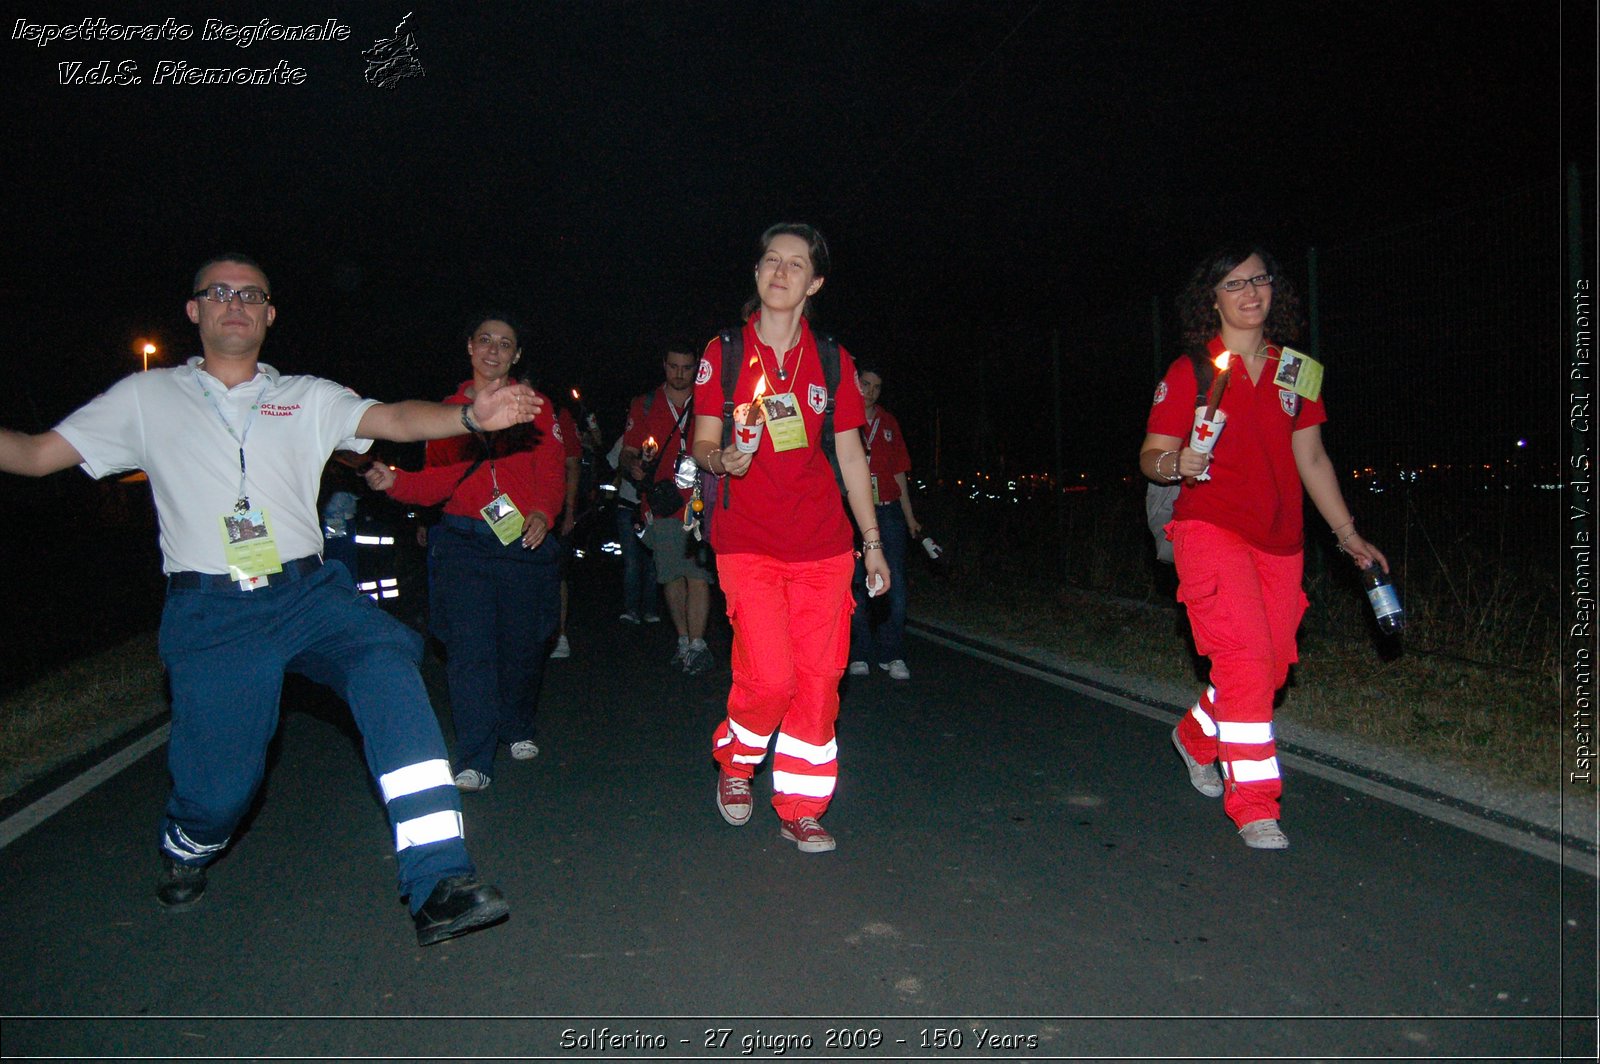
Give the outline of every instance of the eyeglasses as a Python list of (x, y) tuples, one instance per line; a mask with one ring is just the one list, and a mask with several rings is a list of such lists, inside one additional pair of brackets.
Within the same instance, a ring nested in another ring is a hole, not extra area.
[(1273, 275), (1264, 273), (1245, 279), (1234, 279), (1223, 282), (1218, 286), (1222, 291), (1235, 292), (1242, 290), (1248, 284), (1257, 288), (1271, 285), (1274, 279)]
[(236, 295), (243, 304), (256, 305), (269, 303), (271, 297), (269, 293), (259, 288), (235, 289), (227, 285), (218, 283), (192, 293), (194, 299), (204, 298), (222, 304), (229, 304)]

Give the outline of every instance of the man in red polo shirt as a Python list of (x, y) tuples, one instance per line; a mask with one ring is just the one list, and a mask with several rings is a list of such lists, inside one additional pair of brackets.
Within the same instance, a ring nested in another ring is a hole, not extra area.
[[(663, 359), (664, 383), (652, 393), (636, 398), (630, 408), (621, 457), (623, 472), (638, 483), (642, 509), (646, 507), (650, 483), (672, 480), (680, 453), (687, 453), (687, 438), (693, 431), (693, 392), (698, 361), (685, 345), (672, 345)], [(679, 640), (672, 662), (691, 675), (711, 669), (713, 661), (704, 637), (709, 614), (711, 572), (700, 563), (699, 544), (683, 530), (681, 508), (674, 514), (654, 514), (644, 543), (653, 551), (657, 574)], [(653, 473), (646, 479), (647, 447), (652, 441), (655, 454)]]

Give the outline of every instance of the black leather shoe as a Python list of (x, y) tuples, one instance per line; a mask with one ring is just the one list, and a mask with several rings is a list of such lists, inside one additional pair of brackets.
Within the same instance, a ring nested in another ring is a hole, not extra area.
[(473, 876), (449, 876), (439, 882), (427, 900), (414, 916), (419, 946), (427, 946), (504, 921), (509, 915), (509, 906), (497, 888), (480, 884)]
[(164, 854), (164, 869), (157, 893), (159, 902), (170, 911), (182, 911), (191, 907), (201, 898), (207, 888), (207, 869), (203, 866), (188, 865)]

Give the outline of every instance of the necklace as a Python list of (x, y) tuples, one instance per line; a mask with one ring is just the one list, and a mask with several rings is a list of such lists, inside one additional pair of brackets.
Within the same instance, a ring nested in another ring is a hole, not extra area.
[[(777, 364), (776, 377), (779, 382), (786, 382), (789, 375), (782, 364), (781, 357), (773, 347), (774, 360)], [(794, 366), (796, 371), (803, 355), (803, 351), (798, 337), (792, 350), (796, 352), (796, 358)], [(764, 377), (766, 373), (765, 357), (762, 353), (759, 334), (758, 336), (757, 358), (761, 365)]]

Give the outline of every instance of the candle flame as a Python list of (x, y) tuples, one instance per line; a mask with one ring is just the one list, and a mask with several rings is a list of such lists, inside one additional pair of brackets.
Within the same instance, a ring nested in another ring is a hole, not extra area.
[(652, 449), (658, 446), (653, 436), (648, 436), (644, 446)]
[(1217, 369), (1225, 372), (1229, 369), (1232, 356), (1232, 352), (1225, 348), (1213, 361)]
[(581, 401), (579, 389), (575, 388), (571, 390), (571, 392), (573, 399)]
[(756, 388), (752, 396), (752, 403), (758, 401), (765, 393), (767, 389), (767, 381), (763, 373), (758, 381)]

